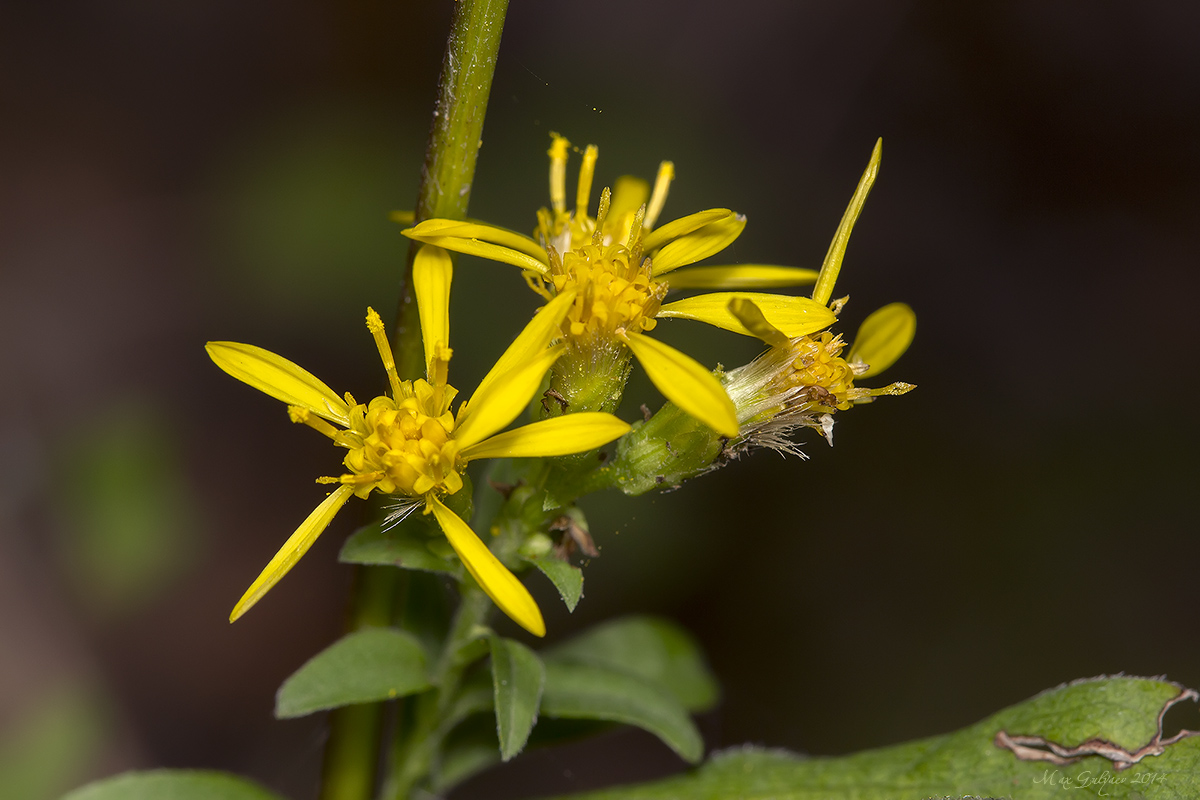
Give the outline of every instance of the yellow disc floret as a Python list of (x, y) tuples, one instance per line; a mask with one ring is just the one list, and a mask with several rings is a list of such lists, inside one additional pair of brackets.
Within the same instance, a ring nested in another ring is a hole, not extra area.
[(653, 329), (656, 324), (655, 316), (667, 291), (667, 283), (652, 278), (648, 261), (638, 264), (634, 253), (622, 244), (601, 245), (590, 244), (567, 252), (560, 257), (555, 252), (551, 260), (550, 271), (547, 277), (529, 276), (533, 288), (548, 299), (567, 290), (574, 291), (577, 297), (562, 324), (563, 337), (574, 340), (612, 337), (618, 332), (635, 334)]
[(853, 382), (856, 373), (854, 368), (840, 356), (845, 345), (840, 336), (826, 331), (819, 334), (800, 337), (790, 343), (788, 350), (793, 357), (789, 366), (778, 378), (781, 387), (802, 387), (802, 391), (794, 402), (807, 402), (832, 409), (847, 410), (855, 397)]
[(398, 401), (386, 396), (375, 397), (368, 405), (358, 405), (351, 409), (350, 418), (351, 427), (341, 435), (341, 442), (350, 449), (343, 462), (350, 472), (335, 480), (355, 487), (355, 493), (362, 498), (375, 489), (387, 493), (421, 497), (431, 492), (453, 494), (463, 487), (459, 460), (459, 444), (453, 439), (454, 417), (442, 404), (432, 402), (436, 391), (424, 379), (400, 384), (409, 392)]
[[(462, 470), (466, 464), (459, 457), (460, 444), (454, 440), (455, 418), (449, 409), (457, 391), (445, 382), (445, 368), (451, 351), (440, 343), (430, 361), (433, 383), (426, 380), (402, 381), (398, 377), (382, 321), (373, 309), (368, 309), (367, 325), (375, 339), (395, 397), (378, 396), (366, 404), (358, 404), (347, 394), (348, 429), (331, 435), (335, 442), (350, 450), (342, 462), (350, 472), (337, 478), (319, 478), (322, 483), (339, 483), (352, 486), (356, 495), (364, 499), (373, 490), (416, 498), (432, 494), (454, 494), (463, 487)], [(311, 424), (310, 419), (296, 419)]]

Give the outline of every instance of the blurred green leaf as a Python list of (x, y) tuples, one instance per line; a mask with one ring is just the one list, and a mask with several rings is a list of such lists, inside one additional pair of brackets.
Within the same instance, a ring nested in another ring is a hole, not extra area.
[(347, 635), (312, 658), (284, 682), (277, 694), (275, 714), (277, 718), (292, 718), (322, 710), (352, 704), (387, 700), (421, 691), (430, 687), (426, 666), (427, 660), (425, 652), (415, 637), (404, 631), (377, 628), (363, 630)]
[(1189, 800), (1200, 796), (1200, 735), (1162, 746), (1162, 754), (1146, 757), (1123, 771), (1115, 771), (1111, 760), (1092, 754), (1061, 765), (1044, 760), (1023, 760), (996, 744), (999, 731), (1014, 736), (1039, 737), (1070, 749), (1095, 739), (1134, 751), (1154, 742), (1159, 730), (1159, 715), (1182, 690), (1177, 684), (1151, 679), (1102, 677), (1059, 687), (1003, 711), (959, 732), (839, 758), (806, 758), (784, 752), (749, 747), (718, 754), (692, 774), (641, 786), (631, 786), (574, 796), (591, 800), (661, 800), (684, 797), (694, 800), (724, 800), (731, 797), (782, 800), (925, 800), (932, 797), (1009, 797), (1024, 800), (1046, 800), (1063, 797), (1063, 790), (1084, 789), (1083, 797), (1096, 795), (1121, 800)]
[(246, 779), (221, 772), (189, 770), (158, 770), (143, 772), (132, 772), (94, 782), (68, 794), (61, 800), (283, 800), (279, 796)]
[(689, 711), (701, 711), (713, 707), (718, 697), (718, 685), (708, 668), (699, 647), (688, 633), (673, 623), (663, 619), (647, 616), (631, 616), (600, 625), (546, 652), (544, 657), (548, 663), (556, 662), (588, 664), (632, 675), (659, 686), (669, 692)]
[(104, 741), (107, 716), (98, 697), (81, 687), (73, 685), (59, 688), (47, 696), (37, 698), (35, 707), (10, 727), (6, 726), (4, 742), (0, 743), (0, 797), (28, 800), (49, 800), (86, 775)]
[(582, 571), (577, 567), (567, 562), (550, 556), (526, 560), (538, 568), (554, 585), (560, 594), (569, 611), (573, 612), (582, 596), (583, 580)]
[(63, 431), (71, 449), (70, 457), (58, 460), (64, 471), (59, 480), (72, 490), (62, 494), (64, 540), (60, 547), (68, 572), (90, 608), (106, 614), (121, 614), (143, 605), (193, 561), (197, 547), (197, 505), (188, 487), (174, 438), (175, 429), (153, 405), (133, 400), (89, 421), (83, 431)]
[(495, 702), (495, 711), (502, 759), (506, 762), (521, 752), (536, 721), (545, 682), (545, 670), (539, 657), (531, 650), (518, 642), (493, 635), (490, 639), (492, 672)]
[(455, 569), (454, 564), (434, 552), (429, 545), (434, 541), (444, 543), (444, 539), (432, 540), (423, 534), (422, 526), (400, 523), (385, 531), (380, 524), (376, 523), (360, 528), (346, 540), (339, 554), (339, 560), (343, 563), (386, 565), (438, 573), (453, 574)]
[(440, 794), (477, 773), (501, 761), (494, 717), (481, 715), (471, 719), (459, 727), (447, 738), (433, 771), (431, 789)]
[(684, 708), (674, 696), (658, 685), (627, 673), (589, 664), (546, 661), (546, 679), (541, 709), (545, 716), (559, 718), (601, 720), (633, 725), (653, 733), (690, 763), (699, 761), (703, 754), (703, 744), (698, 731)]

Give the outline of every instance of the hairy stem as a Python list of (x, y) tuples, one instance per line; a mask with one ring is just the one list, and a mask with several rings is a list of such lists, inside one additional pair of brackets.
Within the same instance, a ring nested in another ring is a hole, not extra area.
[[(508, 0), (457, 0), (439, 83), (439, 93), (428, 143), (416, 210), (417, 220), (435, 217), (460, 219), (465, 217)], [(367, 800), (374, 794), (385, 708), (382, 703), (340, 708), (332, 713), (323, 769), (321, 800)], [(390, 568), (358, 567), (350, 629), (355, 631), (366, 624), (385, 624), (403, 611), (395, 606), (402, 602), (406, 592), (397, 590), (404, 571)], [(413, 250), (410, 246), (403, 275), (392, 343), (399, 375), (406, 380), (419, 377), (424, 362), (418, 316), (411, 285)], [(397, 739), (412, 738), (405, 721), (415, 717), (410, 713), (397, 713)], [(401, 797), (428, 772), (429, 760), (421, 761), (422, 774), (407, 781)], [(375, 621), (381, 598), (386, 598), (387, 613), (382, 623)], [(463, 608), (467, 607), (468, 595), (464, 591)]]

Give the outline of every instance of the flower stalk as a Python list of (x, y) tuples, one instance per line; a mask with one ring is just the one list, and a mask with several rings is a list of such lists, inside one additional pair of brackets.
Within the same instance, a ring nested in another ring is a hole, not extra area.
[[(468, 206), (485, 114), (509, 0), (459, 0), (454, 7), (454, 15), (447, 43), (416, 208), (416, 220), (432, 217), (464, 218)], [(383, 703), (341, 708), (332, 712), (322, 779), (321, 800), (368, 800), (374, 793), (382, 732)], [(398, 375), (404, 380), (418, 377), (424, 364), (421, 330), (418, 323), (412, 272), (416, 246), (409, 247), (391, 342)], [(358, 613), (358, 609), (378, 608), (377, 599), (387, 597), (393, 618), (403, 617), (404, 570), (375, 567), (358, 567), (356, 575), (350, 631), (381, 622), (374, 613)], [(397, 727), (401, 727), (404, 714), (398, 714)]]

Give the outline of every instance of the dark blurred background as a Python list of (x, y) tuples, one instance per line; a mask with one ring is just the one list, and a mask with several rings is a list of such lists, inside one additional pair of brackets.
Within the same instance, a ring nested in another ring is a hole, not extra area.
[[(848, 336), (876, 306), (903, 299), (920, 317), (914, 347), (884, 378), (918, 383), (917, 392), (840, 414), (834, 449), (808, 435), (809, 462), (762, 453), (670, 494), (636, 499), (594, 495), (584, 504), (604, 555), (586, 567), (586, 597), (573, 617), (534, 576), (553, 640), (616, 614), (647, 610), (679, 621), (701, 641), (725, 690), (721, 707), (700, 719), (710, 749), (752, 742), (819, 754), (844, 753), (953, 730), (1065, 680), (1121, 670), (1200, 685), (1195, 583), (1196, 299), (1200, 283), (1200, 7), (1188, 3), (803, 1), (773, 0), (586, 3), (512, 0), (472, 200), (472, 215), (527, 231), (545, 197), (549, 130), (600, 146), (599, 181), (653, 172), (660, 159), (674, 159), (678, 173), (664, 219), (719, 205), (745, 212), (751, 223), (725, 259), (817, 266), (877, 137), (885, 138), (882, 173), (853, 238), (838, 289), (853, 297), (841, 319)], [(328, 443), (291, 426), (278, 403), (220, 374), (202, 350), (208, 338), (253, 342), (296, 360), (337, 389), (369, 397), (381, 378), (362, 312), (393, 309), (405, 245), (387, 211), (412, 207), (451, 2), (108, 1), (0, 5), (0, 721), (0, 795), (36, 799), (120, 769), (160, 766), (234, 769), (294, 798), (314, 797), (323, 720), (272, 721), (273, 692), (285, 676), (340, 633), (351, 569), (335, 562), (340, 542), (357, 521), (346, 512), (288, 578), (235, 627), (225, 621), (232, 603), (322, 494), (312, 479), (331, 470)], [(683, 765), (648, 734), (626, 733), (522, 760), (467, 784), (455, 797), (517, 797), (667, 774)], [(456, 386), (471, 387), (535, 303), (512, 269), (463, 260), (453, 302)], [(661, 335), (711, 363), (740, 364), (755, 354), (754, 342), (690, 323), (664, 321)], [(641, 381), (625, 414), (660, 399)]]

